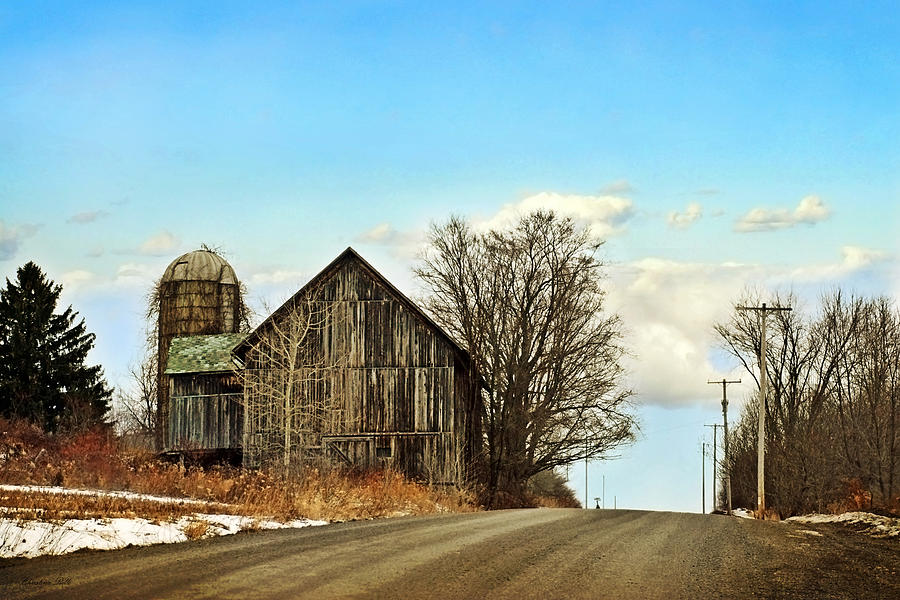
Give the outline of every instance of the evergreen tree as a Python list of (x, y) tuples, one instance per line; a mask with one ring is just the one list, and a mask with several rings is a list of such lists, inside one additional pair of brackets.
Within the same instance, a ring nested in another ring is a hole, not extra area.
[(94, 344), (95, 334), (86, 332), (84, 319), (76, 323), (77, 313), (70, 307), (60, 314), (55, 312), (62, 287), (49, 280), (36, 264), (29, 262), (18, 269), (15, 284), (6, 279), (6, 288), (0, 291), (0, 414), (6, 417), (21, 417), (36, 423), (49, 431), (87, 426), (101, 422), (108, 409), (111, 395), (100, 366), (86, 366), (87, 354)]

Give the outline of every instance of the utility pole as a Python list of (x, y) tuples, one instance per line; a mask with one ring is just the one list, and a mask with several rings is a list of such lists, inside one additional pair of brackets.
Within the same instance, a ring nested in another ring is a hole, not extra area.
[(702, 466), (701, 464), (702, 482), (701, 486), (702, 488), (702, 514), (705, 514), (705, 461), (706, 443), (702, 441)]
[(605, 510), (605, 475), (606, 474), (602, 475), (602, 487), (601, 498), (602, 506)]
[(584, 506), (586, 510), (588, 507), (588, 458), (587, 454), (588, 448), (587, 442), (585, 442), (585, 449), (586, 453), (585, 456), (585, 502)]
[(722, 398), (723, 423), (724, 453), (723, 461), (727, 468), (726, 486), (727, 508), (727, 514), (731, 516), (732, 512), (731, 483), (730, 477), (731, 473), (731, 466), (729, 460), (728, 418), (727, 413), (728, 404), (727, 397), (727, 384), (737, 384), (742, 383), (740, 379), (730, 381), (724, 378), (720, 381), (716, 381), (708, 380), (708, 384), (721, 384), (723, 393)]
[(716, 424), (704, 425), (707, 427), (711, 427), (714, 429), (713, 442), (713, 451), (712, 484), (712, 513), (716, 510), (717, 495), (716, 494), (716, 482), (717, 460), (717, 428), (722, 425)]
[(748, 310), (756, 312), (760, 315), (760, 340), (761, 340), (759, 361), (760, 367), (759, 416), (758, 435), (758, 499), (757, 508), (758, 518), (764, 518), (765, 506), (764, 464), (765, 444), (765, 426), (767, 387), (766, 356), (766, 320), (769, 312), (786, 311), (792, 311), (790, 307), (769, 307), (764, 302), (761, 307), (748, 307), (738, 306), (737, 310)]

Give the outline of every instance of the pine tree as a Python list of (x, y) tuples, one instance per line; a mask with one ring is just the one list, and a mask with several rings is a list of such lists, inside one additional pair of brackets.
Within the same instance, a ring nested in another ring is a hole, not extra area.
[(61, 313), (55, 312), (62, 287), (47, 279), (41, 269), (31, 261), (18, 269), (15, 284), (6, 279), (6, 288), (0, 291), (0, 412), (3, 416), (24, 418), (38, 424), (49, 431), (65, 428), (78, 428), (100, 423), (108, 410), (111, 391), (107, 386), (100, 366), (86, 366), (87, 353), (94, 345), (95, 335), (86, 331), (84, 320), (76, 321), (78, 315), (71, 306)]

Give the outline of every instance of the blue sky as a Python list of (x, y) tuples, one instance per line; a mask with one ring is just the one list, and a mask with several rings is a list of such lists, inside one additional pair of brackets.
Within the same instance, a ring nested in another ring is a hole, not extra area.
[(837, 285), (866, 294), (900, 294), (900, 112), (900, 11), (890, 4), (865, 3), (666, 3), (447, 3), (442, 8), (402, 2), (292, 3), (161, 3), (37, 2), (0, 5), (0, 273), (9, 277), (27, 260), (34, 260), (65, 287), (65, 297), (99, 336), (92, 359), (103, 364), (113, 384), (124, 383), (128, 362), (139, 357), (144, 295), (171, 259), (203, 243), (222, 246), (257, 306), (275, 304), (351, 244), (403, 290), (419, 293), (409, 271), (429, 223), (462, 213), (481, 226), (502, 225), (510, 216), (533, 207), (552, 207), (605, 237), (610, 309), (622, 313), (633, 357), (628, 365), (646, 435), (617, 462), (593, 464), (591, 474), (605, 473), (622, 506), (698, 510), (700, 439), (710, 437), (702, 423), (718, 422), (718, 393), (706, 378), (740, 373), (716, 351), (710, 328), (745, 286), (797, 290), (814, 309), (816, 295)]

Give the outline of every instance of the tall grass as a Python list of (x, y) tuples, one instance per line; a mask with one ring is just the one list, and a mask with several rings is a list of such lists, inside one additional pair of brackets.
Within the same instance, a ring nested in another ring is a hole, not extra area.
[[(49, 436), (30, 424), (0, 419), (0, 483), (132, 491), (141, 493), (202, 500), (212, 503), (210, 511), (282, 519), (308, 518), (335, 521), (477, 509), (472, 495), (465, 491), (451, 488), (435, 488), (409, 480), (393, 471), (357, 471), (308, 469), (289, 479), (263, 471), (223, 467), (188, 467), (161, 461), (151, 454), (123, 451), (113, 433), (103, 429), (67, 435)], [(118, 498), (27, 493), (0, 492), (0, 506), (25, 512), (48, 511), (47, 515), (140, 516), (155, 518), (174, 518), (197, 511), (197, 506)]]

